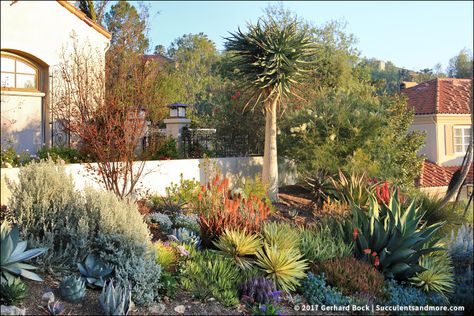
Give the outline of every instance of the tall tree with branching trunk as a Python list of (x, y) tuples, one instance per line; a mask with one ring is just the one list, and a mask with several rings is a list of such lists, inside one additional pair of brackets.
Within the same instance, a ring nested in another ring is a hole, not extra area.
[(264, 157), (262, 180), (268, 187), (268, 194), (271, 200), (276, 201), (278, 197), (277, 132), (277, 110), (281, 109), (288, 97), (299, 97), (297, 91), (305, 75), (309, 73), (310, 60), (315, 51), (315, 47), (310, 35), (300, 27), (296, 20), (292, 20), (285, 23), (279, 23), (270, 17), (265, 20), (261, 19), (254, 25), (249, 23), (246, 34), (240, 30), (228, 37), (225, 45), (226, 49), (231, 55), (231, 64), (236, 69), (242, 83), (244, 96), (248, 97), (247, 107), (250, 103), (254, 106), (263, 105), (265, 114), (265, 134)]

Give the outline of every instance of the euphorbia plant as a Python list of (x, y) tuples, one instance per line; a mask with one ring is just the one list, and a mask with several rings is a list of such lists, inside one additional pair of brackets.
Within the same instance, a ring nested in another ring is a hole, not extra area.
[(259, 198), (251, 194), (245, 199), (238, 195), (232, 195), (229, 190), (229, 180), (226, 178), (220, 179), (220, 175), (216, 175), (207, 186), (202, 186), (198, 198), (196, 208), (198, 212), (200, 221), (202, 242), (204, 246), (212, 246), (211, 242), (219, 237), (225, 229), (230, 229), (245, 230), (250, 233), (259, 232), (263, 221), (267, 218), (270, 210), (269, 206)]

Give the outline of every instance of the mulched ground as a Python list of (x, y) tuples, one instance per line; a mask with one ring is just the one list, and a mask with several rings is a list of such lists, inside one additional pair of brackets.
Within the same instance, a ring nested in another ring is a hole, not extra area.
[[(85, 298), (81, 303), (73, 304), (62, 301), (59, 297), (58, 289), (60, 281), (52, 277), (45, 275), (43, 283), (25, 280), (29, 291), (29, 298), (17, 307), (26, 308), (26, 315), (48, 315), (41, 302), (41, 298), (44, 293), (51, 291), (55, 294), (56, 299), (59, 299), (65, 306), (65, 314), (74, 315), (102, 315), (99, 303), (100, 290), (87, 289)], [(133, 309), (130, 315), (183, 315), (174, 309), (178, 306), (185, 306), (184, 315), (238, 315), (247, 314), (243, 305), (233, 308), (226, 308), (215, 300), (211, 300), (204, 302), (195, 299), (187, 292), (179, 290), (174, 299), (170, 299), (164, 298), (162, 302), (158, 303), (151, 307), (142, 307)], [(311, 197), (308, 191), (301, 187), (297, 186), (287, 186), (280, 189), (279, 197), (280, 202), (275, 204), (275, 212), (271, 215), (270, 219), (280, 221), (290, 221), (300, 225), (314, 225), (317, 221), (316, 211), (311, 202)], [(286, 315), (292, 315), (315, 314), (301, 311), (295, 311), (291, 303), (285, 302), (281, 304), (281, 314)]]

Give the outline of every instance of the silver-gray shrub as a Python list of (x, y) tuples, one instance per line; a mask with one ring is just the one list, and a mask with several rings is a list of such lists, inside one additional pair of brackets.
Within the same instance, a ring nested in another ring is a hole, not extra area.
[(56, 164), (50, 160), (30, 164), (20, 169), (17, 183), (11, 185), (12, 195), (9, 205), (25, 239), (29, 240), (33, 247), (42, 245), (49, 248), (48, 254), (39, 258), (38, 262), (45, 269), (56, 272), (63, 270), (75, 271), (77, 262), (81, 262), (94, 246), (95, 241), (98, 235), (118, 234), (140, 243), (146, 244), (150, 241), (148, 229), (137, 209), (136, 205), (118, 199), (113, 193), (88, 189), (82, 194), (75, 190), (73, 180), (65, 171), (64, 167)]

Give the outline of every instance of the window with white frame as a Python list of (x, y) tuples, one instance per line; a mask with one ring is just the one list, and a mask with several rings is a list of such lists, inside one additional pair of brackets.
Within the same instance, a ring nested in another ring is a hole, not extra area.
[(23, 58), (15, 55), (1, 52), (1, 85), (2, 89), (37, 91), (38, 89), (38, 68), (30, 62)]
[(464, 153), (466, 152), (468, 147), (471, 142), (471, 127), (469, 126), (455, 126), (454, 129), (454, 147), (455, 153)]

